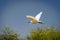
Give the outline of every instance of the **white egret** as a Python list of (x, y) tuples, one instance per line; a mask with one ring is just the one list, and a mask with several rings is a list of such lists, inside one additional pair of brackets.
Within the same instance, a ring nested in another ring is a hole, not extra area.
[(31, 20), (30, 23), (34, 24), (39, 23), (43, 24), (44, 23), (40, 20), (42, 13), (41, 11), (40, 13), (38, 13), (35, 17), (27, 15), (26, 17)]

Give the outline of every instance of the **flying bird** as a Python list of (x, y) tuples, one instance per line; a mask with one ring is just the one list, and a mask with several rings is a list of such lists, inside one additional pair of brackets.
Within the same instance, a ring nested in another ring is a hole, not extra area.
[(44, 23), (40, 20), (42, 13), (41, 11), (40, 13), (39, 13), (34, 17), (35, 16), (31, 16), (27, 15), (26, 17), (32, 21), (28, 22), (34, 24), (38, 23), (42, 24)]

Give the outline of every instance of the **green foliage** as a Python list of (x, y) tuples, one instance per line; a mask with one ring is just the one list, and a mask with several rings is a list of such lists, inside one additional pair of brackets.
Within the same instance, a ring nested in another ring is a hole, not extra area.
[(5, 29), (2, 29), (0, 36), (0, 40), (19, 40), (19, 38), (18, 34), (14, 32), (11, 28), (7, 27), (3, 28)]
[(56, 29), (52, 28), (47, 28), (45, 29), (39, 28), (35, 29), (33, 29), (30, 34), (27, 38), (29, 40), (60, 40), (60, 31)]

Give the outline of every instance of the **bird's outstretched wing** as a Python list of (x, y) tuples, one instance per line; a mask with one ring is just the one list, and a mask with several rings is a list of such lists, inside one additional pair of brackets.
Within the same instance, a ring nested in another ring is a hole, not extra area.
[(26, 16), (28, 19), (33, 20), (34, 20), (34, 17), (32, 16)]
[(42, 14), (42, 12), (39, 13), (34, 17), (38, 20), (38, 22)]

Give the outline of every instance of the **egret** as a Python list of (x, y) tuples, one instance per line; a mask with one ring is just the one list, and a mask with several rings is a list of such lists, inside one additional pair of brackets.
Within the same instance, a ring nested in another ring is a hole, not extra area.
[(35, 16), (31, 16), (27, 15), (26, 17), (32, 21), (28, 22), (34, 24), (38, 23), (42, 24), (44, 23), (40, 20), (42, 13), (41, 11), (40, 13), (39, 13), (34, 17)]

